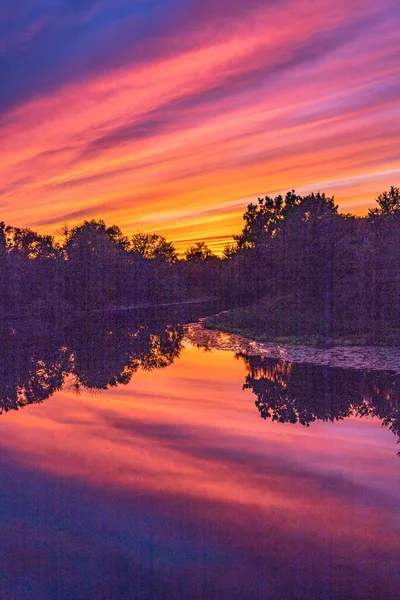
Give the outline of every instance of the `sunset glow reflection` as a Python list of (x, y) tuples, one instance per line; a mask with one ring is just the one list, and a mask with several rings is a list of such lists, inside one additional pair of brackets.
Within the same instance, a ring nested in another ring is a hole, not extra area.
[[(272, 573), (281, 560), (289, 565), (289, 578), (300, 578), (300, 586), (306, 586), (311, 573), (319, 573), (321, 587), (326, 584), (319, 560), (323, 555), (328, 570), (337, 569), (343, 559), (358, 567), (350, 582), (366, 592), (372, 578), (379, 591), (386, 585), (386, 598), (395, 598), (395, 586), (390, 567), (398, 558), (398, 540), (399, 472), (392, 434), (381, 427), (377, 420), (350, 419), (336, 424), (315, 423), (309, 428), (263, 421), (254, 406), (252, 394), (243, 388), (244, 364), (229, 352), (216, 351), (206, 352), (188, 346), (180, 360), (169, 367), (152, 373), (138, 372), (130, 384), (102, 393), (75, 393), (67, 388), (44, 403), (2, 416), (1, 455), (8, 468), (28, 470), (36, 477), (58, 481), (60, 487), (85, 488), (85, 502), (95, 502), (96, 494), (106, 494), (124, 503), (125, 509), (132, 504), (140, 511), (143, 501), (147, 508), (140, 519), (145, 519), (151, 531), (157, 530), (156, 553), (163, 544), (163, 530), (180, 520), (178, 539), (172, 535), (170, 555), (191, 569), (195, 563), (180, 545), (182, 536), (195, 535), (198, 552), (215, 552), (226, 568), (225, 555), (230, 557), (229, 568), (234, 569), (238, 556), (255, 584), (275, 598), (285, 584)], [(268, 582), (263, 582), (251, 558), (263, 552)], [(105, 511), (106, 527), (115, 527), (115, 518), (111, 504)], [(303, 572), (296, 568), (296, 552), (300, 550), (305, 554)], [(367, 574), (366, 565), (374, 557), (373, 573)], [(223, 589), (223, 581), (217, 576), (219, 589)]]

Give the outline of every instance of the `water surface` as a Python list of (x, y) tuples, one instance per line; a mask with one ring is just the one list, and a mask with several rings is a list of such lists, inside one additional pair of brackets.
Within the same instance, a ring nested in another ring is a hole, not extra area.
[(18, 369), (9, 367), (1, 381), (9, 406), (25, 405), (22, 410), (5, 412), (0, 418), (0, 523), (1, 597), (9, 599), (209, 599), (397, 599), (400, 586), (400, 459), (397, 455), (398, 423), (398, 375), (389, 371), (364, 371), (295, 364), (276, 359), (238, 355), (228, 350), (195, 348), (179, 328), (170, 327), (156, 333), (144, 328), (99, 328), (96, 337), (83, 332), (44, 359), (36, 343), (22, 360), (17, 351)]

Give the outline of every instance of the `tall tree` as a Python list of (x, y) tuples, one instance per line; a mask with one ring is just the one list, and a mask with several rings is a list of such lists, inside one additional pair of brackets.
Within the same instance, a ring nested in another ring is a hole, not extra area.
[(289, 191), (285, 197), (279, 195), (273, 198), (268, 196), (264, 198), (259, 198), (257, 204), (253, 203), (249, 204), (243, 216), (245, 224), (241, 234), (233, 236), (239, 249), (258, 248), (266, 246), (271, 239), (276, 235), (283, 221), (286, 211), (296, 205), (302, 199), (293, 191)]
[(127, 241), (117, 226), (106, 227), (104, 221), (98, 221), (92, 220), (65, 231), (65, 241), (64, 248), (67, 258), (67, 297), (80, 309), (87, 310), (105, 307), (119, 302), (118, 281), (125, 258), (126, 253)]

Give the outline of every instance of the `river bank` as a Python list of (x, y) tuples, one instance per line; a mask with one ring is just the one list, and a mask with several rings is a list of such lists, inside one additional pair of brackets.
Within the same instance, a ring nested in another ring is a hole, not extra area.
[(262, 356), (295, 363), (311, 363), (325, 366), (357, 369), (382, 370), (400, 374), (400, 347), (368, 346), (338, 346), (327, 348), (323, 348), (297, 344), (293, 345), (284, 343), (264, 342), (233, 333), (208, 329), (205, 325), (208, 319), (204, 319), (197, 323), (190, 324), (185, 327), (185, 340), (192, 345), (209, 349), (216, 349), (229, 351), (250, 356)]
[(207, 317), (203, 323), (206, 328), (232, 334), (236, 334), (259, 342), (289, 345), (311, 346), (319, 348), (357, 346), (400, 347), (400, 327), (390, 327), (383, 318), (380, 322), (362, 319), (349, 321), (345, 317), (334, 319), (322, 311), (314, 309), (313, 305), (292, 295), (279, 297), (263, 297), (250, 305), (222, 311)]

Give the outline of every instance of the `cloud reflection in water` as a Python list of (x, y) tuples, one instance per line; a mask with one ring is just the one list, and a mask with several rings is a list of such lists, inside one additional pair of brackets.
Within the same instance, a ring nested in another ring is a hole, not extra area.
[[(399, 582), (399, 465), (393, 446), (393, 435), (376, 420), (348, 418), (335, 424), (317, 421), (308, 428), (260, 419), (250, 389), (242, 390), (245, 373), (243, 361), (234, 359), (233, 353), (218, 351), (206, 352), (188, 345), (183, 349), (178, 335), (180, 357), (166, 369), (148, 371), (138, 368), (128, 383), (95, 393), (81, 386), (78, 395), (72, 386), (77, 374), (66, 376), (64, 388), (43, 404), (9, 412), (1, 418), (1, 487), (4, 500), (1, 521), (3, 534), (0, 555), (6, 561), (6, 548), (12, 548), (19, 558), (0, 577), (0, 582), (10, 597), (28, 598), (33, 589), (36, 598), (133, 598), (308, 598), (337, 597), (368, 598), (372, 588), (374, 596), (395, 600)], [(82, 372), (91, 373), (102, 351), (90, 366), (81, 353)], [(124, 361), (117, 360), (112, 345), (106, 343), (118, 369), (125, 370)], [(114, 381), (106, 369), (98, 382)], [(126, 357), (122, 344), (117, 352)], [(264, 380), (259, 371), (257, 381)]]

